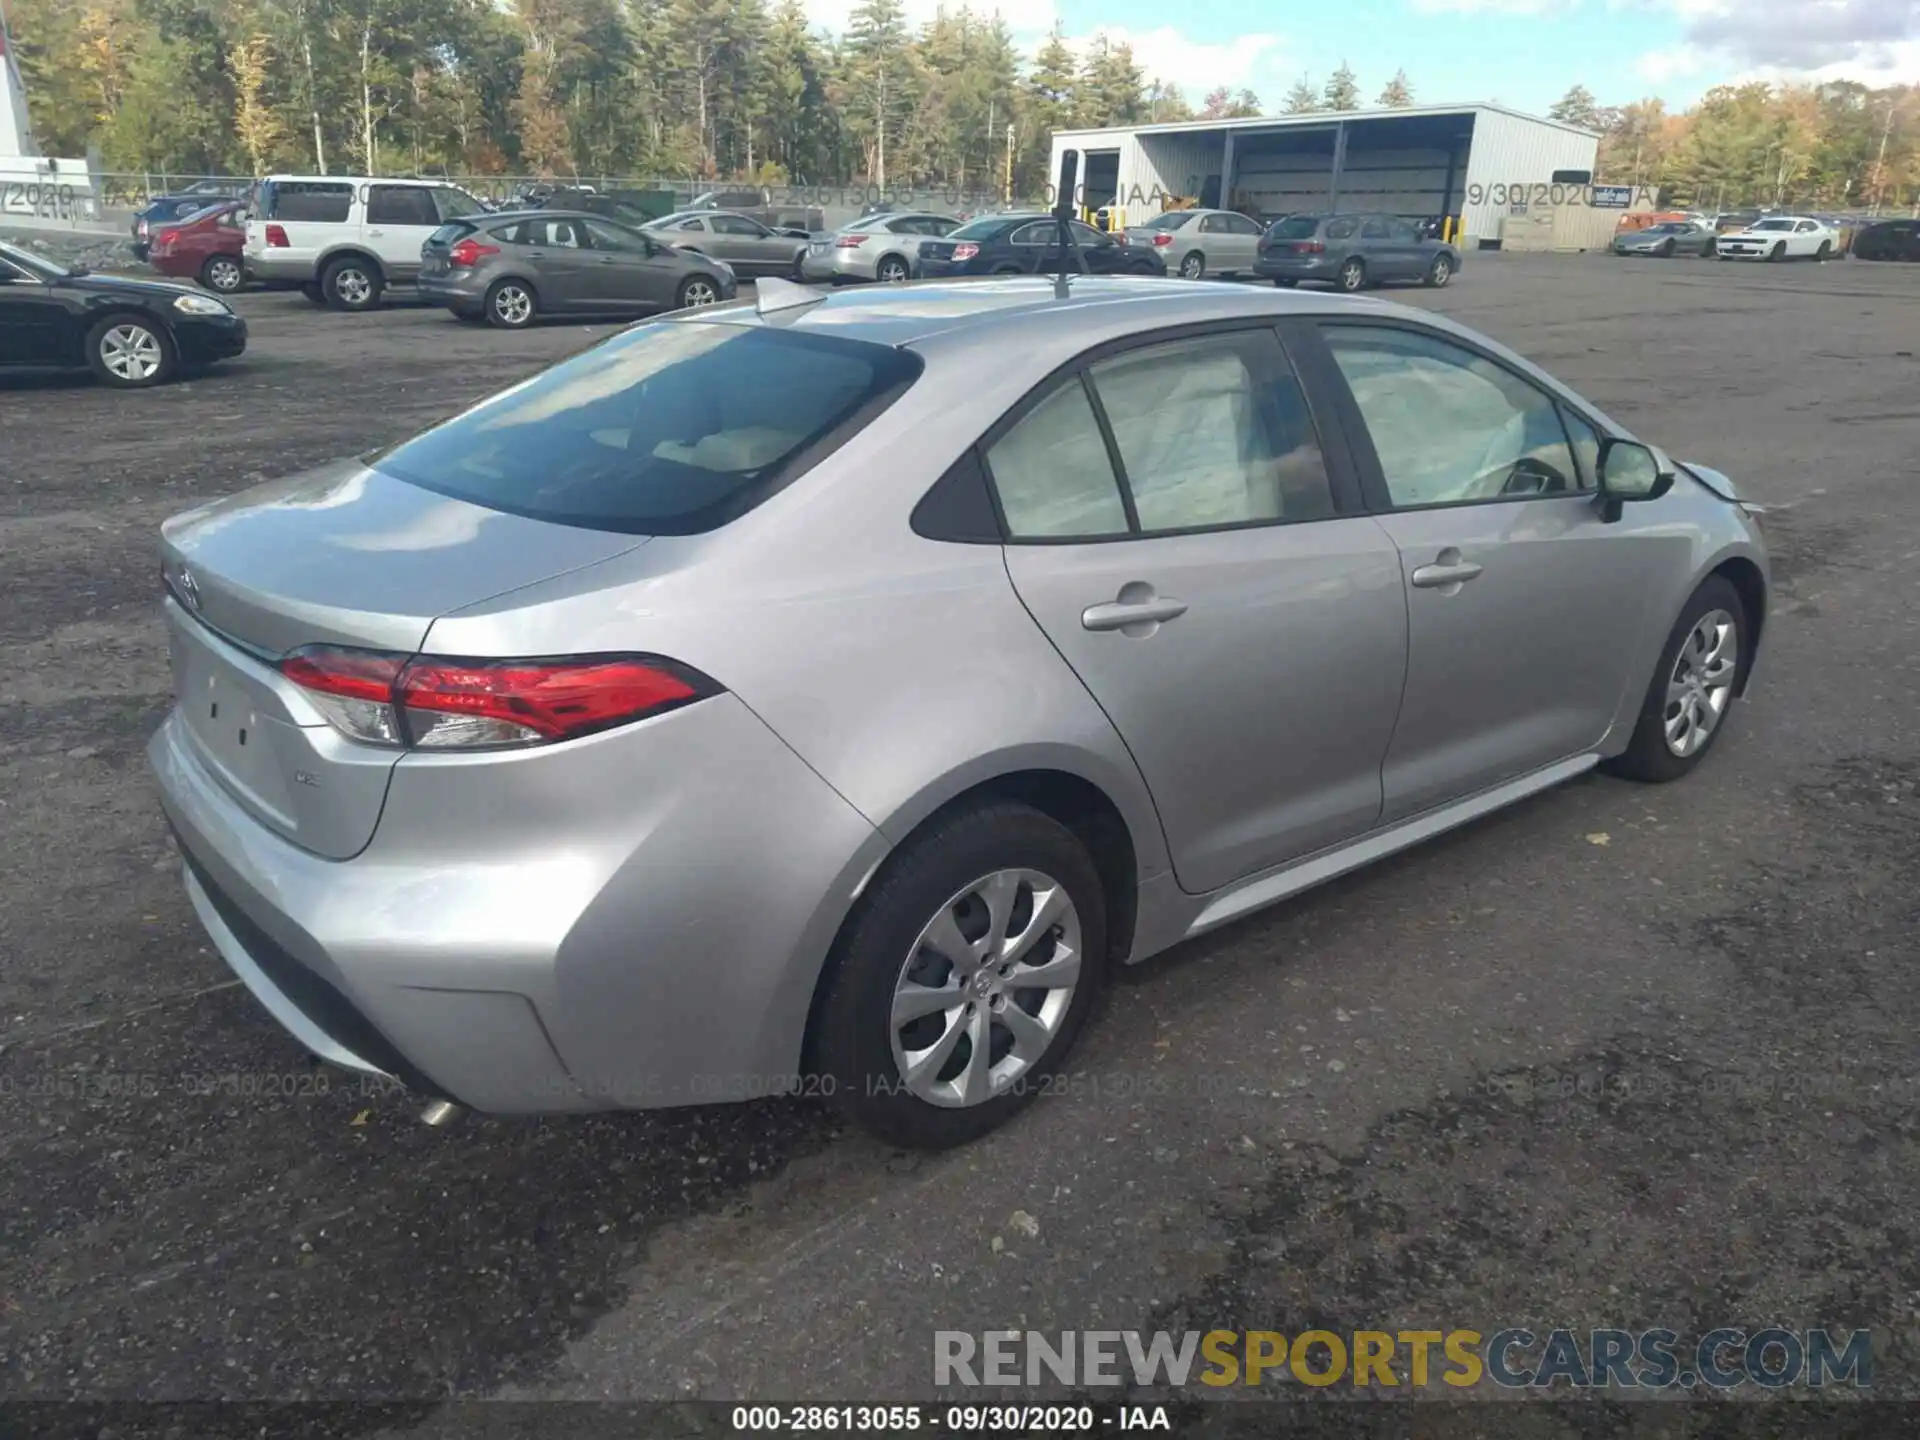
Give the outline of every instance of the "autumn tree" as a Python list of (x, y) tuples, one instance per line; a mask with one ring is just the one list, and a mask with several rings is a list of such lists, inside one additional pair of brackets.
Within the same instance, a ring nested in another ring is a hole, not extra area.
[(1376, 101), (1376, 105), (1383, 108), (1405, 108), (1413, 105), (1414, 100), (1410, 85), (1404, 69), (1399, 69), (1382, 90)]
[(265, 33), (254, 33), (230, 53), (229, 60), (236, 94), (235, 133), (248, 154), (254, 176), (266, 173), (284, 141), (285, 131), (279, 114), (270, 102), (268, 89), (273, 58), (271, 40)]

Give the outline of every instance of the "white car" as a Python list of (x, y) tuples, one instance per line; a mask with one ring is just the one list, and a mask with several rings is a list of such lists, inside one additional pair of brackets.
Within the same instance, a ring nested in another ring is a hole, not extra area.
[(1747, 259), (1780, 260), (1795, 258), (1827, 259), (1840, 250), (1840, 237), (1835, 229), (1821, 220), (1802, 216), (1768, 216), (1741, 230), (1718, 236), (1715, 252), (1720, 259)]
[(422, 246), (445, 223), (485, 212), (485, 206), (471, 194), (447, 182), (384, 178), (274, 175), (257, 183), (250, 201), (244, 261), (248, 274), (269, 285), (298, 286), (312, 300), (346, 312), (374, 309), (389, 285), (415, 281), (422, 264)]

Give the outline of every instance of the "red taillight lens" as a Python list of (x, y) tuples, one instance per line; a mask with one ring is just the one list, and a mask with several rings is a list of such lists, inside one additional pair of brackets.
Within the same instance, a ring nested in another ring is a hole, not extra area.
[(850, 234), (837, 237), (835, 244), (836, 248), (856, 248), (869, 238), (863, 234)]
[(332, 647), (308, 647), (283, 659), (280, 671), (301, 686), (334, 727), (364, 743), (446, 749), (522, 746), (572, 739), (642, 719), (717, 693), (720, 687), (703, 675), (670, 661), (651, 656), (594, 656), (544, 660), (493, 661), (422, 657), (409, 661), (397, 655)]
[(157, 242), (160, 247), (171, 247), (179, 241), (182, 232), (176, 229), (168, 229), (161, 232)]
[(1324, 253), (1325, 247), (1323, 243), (1316, 241), (1298, 242), (1293, 244), (1292, 248), (1295, 253), (1304, 254), (1317, 254)]
[(955, 245), (952, 258), (956, 261), (963, 261), (975, 257), (979, 251), (979, 247), (976, 243), (966, 242), (960, 242)]
[(1170, 233), (1160, 232), (1153, 235), (1152, 244), (1156, 247), (1163, 247), (1170, 246), (1173, 242), (1174, 237)]
[(276, 224), (270, 224), (265, 227), (265, 240), (268, 247), (281, 248), (290, 248), (290, 240), (283, 226)]
[(452, 247), (449, 255), (450, 263), (456, 267), (471, 268), (484, 257), (501, 253), (499, 247), (483, 244), (471, 238), (467, 238), (460, 241)]

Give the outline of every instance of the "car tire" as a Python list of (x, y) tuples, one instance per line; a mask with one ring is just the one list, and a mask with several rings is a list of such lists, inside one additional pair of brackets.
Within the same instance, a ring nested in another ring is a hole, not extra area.
[[(1739, 593), (1727, 578), (1710, 576), (1689, 598), (1663, 647), (1627, 750), (1605, 764), (1610, 773), (1645, 783), (1667, 783), (1688, 774), (1712, 748), (1724, 730), (1748, 665), (1751, 648), (1749, 621)], [(1733, 626), (1722, 642), (1733, 646), (1730, 658), (1712, 644), (1721, 622)], [(1695, 673), (1702, 674), (1702, 685), (1675, 699), (1672, 691)], [(1698, 718), (1703, 707), (1714, 716), (1702, 735)], [(1678, 725), (1683, 745), (1670, 740), (1670, 726)], [(1722, 695), (1717, 711), (1712, 697)]]
[(1017, 265), (1003, 264), (994, 268), (990, 273), (995, 276), (1018, 275), (1024, 273)]
[(495, 282), (486, 292), (484, 313), (487, 321), (492, 327), (513, 330), (524, 329), (533, 324), (538, 315), (538, 301), (532, 286), (520, 280), (509, 278)]
[(910, 279), (910, 270), (905, 260), (898, 256), (889, 255), (883, 257), (876, 266), (876, 278), (881, 283), (900, 283)]
[(1676, 252), (1676, 243), (1670, 239), (1661, 246), (1660, 255), (1662, 259), (1673, 259)]
[(1273, 285), (1278, 288), (1296, 288), (1299, 282), (1295, 279), (1291, 278), (1274, 277), (1272, 281)]
[(198, 279), (203, 287), (220, 295), (232, 295), (242, 289), (245, 283), (244, 267), (241, 261), (230, 255), (216, 255), (209, 258), (202, 267)]
[(718, 284), (710, 277), (703, 274), (690, 276), (682, 281), (676, 293), (676, 309), (705, 307), (718, 303), (720, 294)]
[(1350, 257), (1340, 268), (1335, 282), (1338, 289), (1345, 293), (1356, 293), (1364, 289), (1367, 283), (1366, 263), (1357, 257)]
[(1205, 277), (1205, 260), (1200, 251), (1190, 252), (1181, 260), (1178, 271), (1180, 278), (1191, 280), (1198, 280)]
[(89, 331), (86, 342), (86, 359), (98, 382), (111, 387), (124, 389), (147, 388), (171, 380), (178, 368), (177, 350), (164, 326), (149, 316), (122, 313), (105, 317)]
[(334, 310), (350, 313), (360, 313), (373, 309), (379, 304), (384, 286), (380, 274), (370, 262), (353, 258), (342, 258), (329, 263), (322, 275), (321, 286), (327, 305)]
[(322, 306), (326, 305), (326, 293), (318, 283), (309, 282), (303, 284), (299, 287), (302, 295), (311, 303)]
[(1767, 257), (1769, 261), (1779, 262), (1785, 260), (1787, 248), (1784, 241), (1777, 241), (1770, 250)]
[(1448, 284), (1452, 276), (1454, 268), (1451, 258), (1444, 254), (1436, 256), (1423, 278), (1423, 283), (1429, 288), (1443, 288)]
[[(968, 1142), (1003, 1124), (1051, 1084), (1097, 1003), (1107, 974), (1105, 896), (1094, 861), (1079, 840), (1054, 818), (1021, 803), (992, 801), (955, 810), (906, 843), (871, 885), (836, 942), (817, 1013), (814, 1053), (821, 1085), (847, 1117), (890, 1145), (934, 1151)], [(981, 946), (993, 950), (992, 936), (1028, 926), (1042, 902), (1055, 906), (1056, 921), (1015, 962), (974, 968)], [(1034, 959), (1071, 974), (1071, 988), (1011, 985)], [(903, 1000), (936, 989), (953, 1000), (896, 1024)], [(970, 949), (954, 963), (928, 942), (936, 927), (947, 929), (953, 947)], [(907, 1079), (906, 1056), (918, 1053), (935, 1068)], [(999, 884), (1000, 931), (993, 930), (994, 909), (984, 897)], [(1021, 1014), (1019, 1041), (1002, 1019), (1011, 1009)], [(985, 1035), (984, 1062), (977, 1064), (976, 1036)], [(1035, 1046), (1030, 1055), (1013, 1053), (1022, 1044)]]
[(1824, 262), (1830, 259), (1832, 255), (1832, 246), (1830, 241), (1822, 240), (1814, 257), (1817, 261)]

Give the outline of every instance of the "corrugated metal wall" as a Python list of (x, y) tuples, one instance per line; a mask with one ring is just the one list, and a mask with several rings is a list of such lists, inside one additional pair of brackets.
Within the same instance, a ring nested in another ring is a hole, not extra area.
[(1219, 175), (1224, 151), (1222, 135), (1175, 134), (1078, 136), (1067, 134), (1053, 136), (1049, 176), (1057, 178), (1062, 152), (1069, 147), (1081, 151), (1081, 177), (1084, 182), (1087, 154), (1118, 149), (1118, 185), (1115, 200), (1131, 222), (1152, 217), (1165, 208), (1165, 201), (1172, 196), (1198, 197), (1206, 178)]
[(1501, 237), (1503, 220), (1512, 212), (1514, 187), (1526, 187), (1521, 202), (1531, 208), (1537, 199), (1543, 208), (1549, 200), (1551, 175), (1557, 170), (1592, 170), (1596, 160), (1598, 140), (1555, 126), (1495, 111), (1478, 110), (1464, 184), (1463, 222), (1468, 243)]

